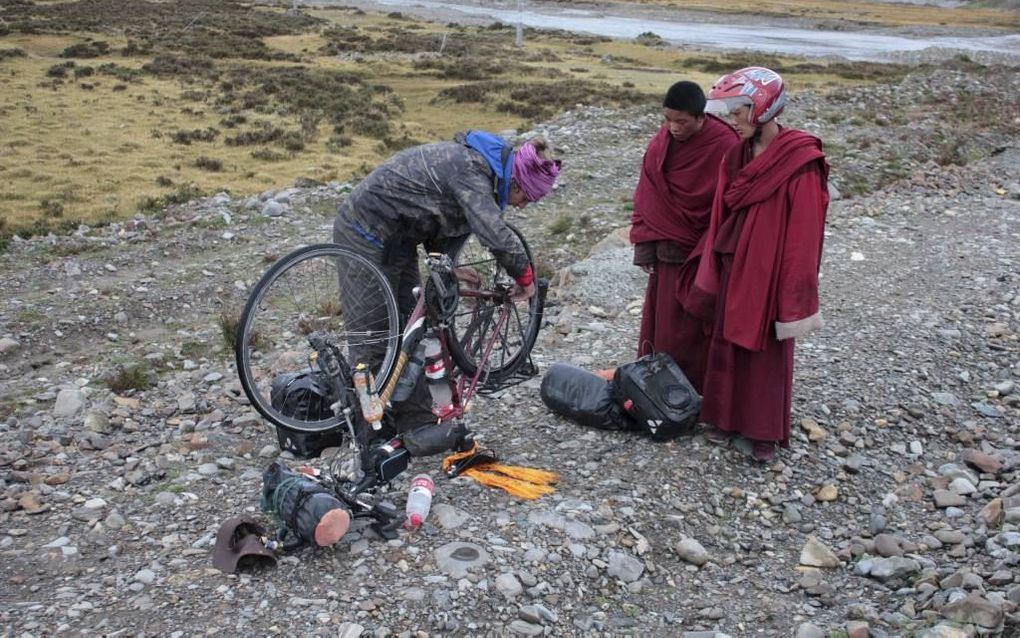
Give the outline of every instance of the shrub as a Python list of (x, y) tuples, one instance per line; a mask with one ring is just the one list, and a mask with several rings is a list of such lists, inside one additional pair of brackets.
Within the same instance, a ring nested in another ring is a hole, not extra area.
[(26, 55), (25, 51), (20, 48), (7, 48), (3, 49), (0, 49), (0, 60), (18, 57), (25, 57)]
[(568, 232), (572, 226), (573, 222), (572, 218), (568, 215), (562, 215), (549, 224), (548, 229), (551, 235), (559, 235)]
[(194, 129), (190, 131), (178, 130), (173, 133), (171, 137), (176, 144), (189, 145), (193, 142), (212, 142), (219, 134), (217, 130), (212, 128)]
[(62, 202), (55, 200), (47, 199), (40, 200), (40, 207), (45, 217), (50, 218), (59, 218), (63, 216), (64, 212), (64, 206)]
[(126, 365), (119, 366), (104, 377), (104, 384), (115, 394), (123, 394), (131, 390), (144, 390), (154, 385), (154, 374), (145, 363), (134, 363)]
[(219, 172), (223, 170), (223, 164), (222, 160), (203, 156), (199, 156), (195, 161), (195, 166), (200, 169), (212, 172)]
[[(220, 313), (217, 320), (220, 330), (224, 350), (229, 353), (233, 352), (237, 341), (240, 329), (240, 319), (239, 315), (225, 308)], [(254, 330), (249, 333), (248, 341), (251, 348), (257, 348), (261, 341), (261, 334)]]
[(327, 149), (331, 152), (339, 152), (340, 150), (352, 146), (354, 141), (353, 138), (349, 135), (338, 132), (334, 132), (328, 139), (326, 142)]
[(98, 67), (98, 72), (102, 74), (111, 76), (124, 82), (136, 83), (141, 81), (143, 72), (139, 70), (122, 66), (112, 63), (104, 63)]
[(72, 61), (61, 63), (61, 64), (51, 66), (47, 71), (47, 76), (55, 78), (63, 78), (67, 76), (67, 72), (75, 67), (75, 63)]
[(110, 47), (105, 41), (86, 41), (88, 42), (78, 43), (65, 48), (59, 55), (59, 57), (66, 58), (94, 58), (109, 55)]
[(665, 40), (657, 34), (653, 32), (644, 32), (635, 37), (635, 43), (651, 47), (661, 47), (665, 45)]
[(229, 146), (246, 146), (274, 142), (282, 137), (286, 131), (275, 126), (268, 122), (261, 121), (255, 123), (253, 128), (242, 132), (235, 136), (226, 138), (225, 143)]
[(224, 118), (220, 121), (221, 125), (227, 128), (234, 128), (241, 124), (247, 123), (247, 119), (244, 115), (238, 114), (234, 114)]
[(170, 205), (184, 203), (205, 196), (205, 192), (193, 185), (179, 186), (177, 189), (160, 197), (147, 197), (140, 201), (137, 208), (140, 213), (145, 214), (153, 214), (158, 213)]
[(261, 148), (251, 152), (251, 156), (255, 159), (266, 161), (280, 161), (286, 159), (285, 155), (268, 148)]

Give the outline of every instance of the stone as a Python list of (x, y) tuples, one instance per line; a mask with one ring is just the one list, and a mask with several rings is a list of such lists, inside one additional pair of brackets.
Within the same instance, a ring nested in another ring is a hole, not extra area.
[(999, 525), (1003, 519), (1003, 500), (1000, 498), (995, 498), (987, 503), (980, 511), (978, 515), (979, 519), (985, 523), (989, 527), (994, 527)]
[(783, 507), (782, 517), (784, 522), (788, 524), (796, 524), (802, 522), (802, 515), (798, 507), (791, 503), (786, 503)]
[(954, 625), (941, 623), (918, 634), (918, 638), (972, 638), (972, 635), (963, 629)]
[(59, 418), (67, 418), (75, 416), (84, 406), (84, 397), (79, 389), (75, 388), (63, 388), (58, 392), (53, 409), (53, 416)]
[(960, 495), (965, 496), (975, 493), (977, 490), (975, 486), (968, 479), (961, 477), (952, 480), (949, 486), (950, 491)]
[(874, 539), (875, 550), (881, 557), (903, 556), (903, 552), (900, 539), (890, 534), (878, 534)]
[(882, 582), (906, 579), (920, 571), (921, 567), (917, 560), (903, 557), (891, 557), (889, 558), (876, 558), (871, 561), (870, 569), (868, 575)]
[(97, 410), (89, 410), (84, 419), (84, 426), (86, 430), (101, 434), (110, 434), (114, 431), (106, 414)]
[(805, 622), (798, 626), (795, 636), (795, 638), (826, 638), (828, 634), (821, 628), (809, 622)]
[(512, 634), (527, 636), (539, 636), (545, 631), (542, 625), (531, 623), (521, 619), (516, 619), (509, 624), (509, 629)]
[(856, 620), (847, 622), (845, 629), (846, 631), (847, 638), (869, 638), (871, 633), (870, 631), (868, 622)]
[(951, 491), (939, 489), (940, 490), (935, 490), (933, 497), (936, 507), (942, 509), (952, 507), (959, 507), (966, 504), (967, 500), (966, 497)]
[(521, 583), (515, 575), (511, 573), (501, 573), (495, 580), (495, 587), (500, 592), (508, 599), (513, 599), (520, 595), (523, 591), (523, 587)]
[(270, 200), (265, 203), (261, 212), (263, 216), (270, 217), (279, 217), (285, 214), (287, 208), (282, 204), (274, 200)]
[(819, 442), (824, 440), (827, 435), (826, 431), (813, 419), (809, 417), (801, 419), (800, 426), (806, 432), (809, 440), (813, 442)]
[(828, 502), (835, 501), (838, 496), (838, 490), (836, 486), (828, 484), (821, 487), (815, 495), (816, 500), (820, 502)]
[(21, 345), (18, 341), (9, 337), (2, 337), (0, 340), (0, 355), (5, 355), (14, 351)]
[(442, 527), (449, 530), (457, 528), (464, 524), (470, 516), (465, 512), (449, 504), (441, 503), (433, 506), (432, 511), (435, 521)]
[(846, 471), (852, 474), (858, 474), (867, 462), (867, 460), (864, 456), (855, 454), (847, 457), (844, 462), (843, 466)]
[(698, 566), (702, 566), (710, 560), (710, 555), (698, 541), (690, 537), (686, 537), (676, 544), (676, 553), (685, 561)]
[(617, 578), (626, 583), (637, 581), (641, 576), (644, 570), (644, 564), (638, 559), (626, 553), (618, 551), (610, 551), (609, 556), (607, 573), (610, 577)]
[(434, 556), (437, 566), (440, 570), (454, 578), (461, 578), (467, 575), (468, 570), (485, 565), (489, 560), (488, 552), (480, 546), (473, 543), (461, 542), (450, 542), (434, 550)]
[(151, 585), (156, 580), (156, 575), (151, 569), (141, 569), (134, 576), (134, 581), (138, 582), (144, 585)]
[(962, 532), (958, 530), (946, 529), (941, 529), (934, 532), (935, 538), (941, 543), (945, 545), (954, 545), (964, 543), (967, 539), (966, 535)]
[(1002, 462), (988, 454), (975, 449), (971, 448), (963, 451), (962, 458), (965, 463), (977, 469), (982, 472), (990, 474), (996, 474), (1002, 470)]
[(823, 568), (834, 568), (839, 567), (842, 563), (833, 551), (823, 543), (813, 536), (809, 536), (807, 541), (801, 551), (799, 561), (801, 565)]
[(998, 605), (975, 593), (971, 593), (965, 597), (949, 603), (943, 606), (940, 611), (941, 615), (948, 620), (965, 624), (974, 624), (987, 629), (995, 629), (1002, 623), (1004, 616), (1003, 609)]

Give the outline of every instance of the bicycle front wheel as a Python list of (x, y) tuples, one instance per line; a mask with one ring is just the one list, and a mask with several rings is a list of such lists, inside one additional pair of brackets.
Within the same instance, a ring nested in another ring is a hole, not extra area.
[[(312, 350), (306, 338), (313, 332), (323, 333), (341, 352), (350, 367), (364, 361), (374, 373), (376, 390), (383, 387), (396, 359), (400, 338), (399, 316), (392, 288), (380, 270), (363, 257), (333, 244), (317, 244), (298, 249), (283, 257), (268, 270), (254, 287), (240, 318), (235, 346), (236, 365), (242, 388), (256, 410), (274, 425), (310, 432), (330, 430), (339, 424), (340, 418), (318, 404), (310, 406), (308, 401), (281, 402), (279, 388), (283, 382), (300, 374), (318, 372), (309, 356)], [(274, 381), (278, 391), (274, 401)]]
[[(540, 329), (542, 296), (538, 292), (529, 299), (517, 302), (510, 300), (508, 294), (514, 284), (514, 279), (499, 264), (490, 251), (473, 234), (454, 251), (453, 260), (456, 268), (472, 268), (480, 275), (482, 283), (480, 291), (461, 285), (461, 292), (455, 315), (449, 326), (449, 345), (451, 357), (464, 374), (473, 376), (484, 362), (483, 377), (487, 382), (498, 383), (511, 377), (528, 359)], [(520, 231), (508, 224), (521, 241), (534, 272), (536, 267), (529, 247)], [(487, 360), (485, 354), (490, 347)]]

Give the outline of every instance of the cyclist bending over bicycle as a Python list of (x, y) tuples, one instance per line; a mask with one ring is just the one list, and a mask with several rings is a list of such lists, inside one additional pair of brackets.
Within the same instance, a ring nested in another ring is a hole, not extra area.
[[(560, 168), (560, 161), (552, 159), (550, 145), (543, 136), (533, 137), (516, 149), (499, 136), (483, 131), (458, 132), (452, 142), (441, 142), (406, 148), (381, 164), (356, 186), (347, 199), (340, 204), (333, 228), (333, 242), (360, 255), (379, 267), (394, 290), (402, 322), (414, 308), (413, 288), (420, 285), (417, 245), (424, 245), (427, 251), (451, 252), (473, 233), (517, 283), (510, 296), (518, 301), (535, 295), (535, 276), (523, 245), (502, 218), (507, 205), (521, 208), (544, 197), (551, 190)], [(398, 432), (405, 432), (436, 420), (431, 409), (431, 398), (422, 378), (409, 399), (393, 406), (393, 419)], [(348, 327), (373, 325), (382, 309), (372, 304), (356, 303), (359, 282), (341, 274), (340, 297), (350, 297), (351, 303), (343, 303)], [(352, 354), (352, 364), (362, 361), (371, 367), (382, 355), (384, 344), (365, 344)], [(466, 284), (478, 284), (478, 274), (466, 267), (455, 274)]]

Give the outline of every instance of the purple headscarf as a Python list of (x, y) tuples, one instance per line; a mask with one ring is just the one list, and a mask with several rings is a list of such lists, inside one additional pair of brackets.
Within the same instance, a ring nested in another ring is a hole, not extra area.
[(530, 143), (526, 143), (516, 150), (512, 170), (512, 177), (530, 202), (535, 202), (545, 196), (552, 188), (560, 169), (559, 162), (541, 158), (536, 151), (535, 146)]

